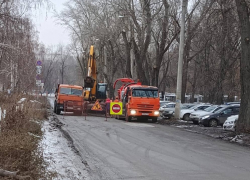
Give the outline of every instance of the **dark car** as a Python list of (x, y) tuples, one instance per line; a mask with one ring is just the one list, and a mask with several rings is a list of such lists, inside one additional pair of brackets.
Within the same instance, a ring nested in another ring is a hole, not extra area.
[(223, 124), (229, 116), (235, 115), (239, 115), (240, 105), (230, 105), (228, 106), (223, 108), (219, 110), (212, 114), (206, 115), (200, 118), (199, 123), (202, 124), (207, 127), (217, 127), (219, 125), (223, 125)]

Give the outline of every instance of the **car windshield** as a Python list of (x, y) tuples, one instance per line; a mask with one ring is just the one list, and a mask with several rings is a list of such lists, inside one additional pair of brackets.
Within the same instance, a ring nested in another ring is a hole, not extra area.
[(82, 95), (82, 90), (80, 89), (71, 88), (67, 88), (61, 87), (60, 90), (60, 94), (75, 95), (79, 96)]
[(167, 104), (163, 106), (166, 108), (174, 108), (175, 106), (175, 104)]
[(189, 109), (191, 107), (188, 105), (181, 105), (181, 109)]
[(216, 113), (220, 113), (226, 109), (228, 108), (226, 107), (221, 107), (220, 109), (216, 110)]
[(168, 102), (160, 102), (160, 107), (165, 106), (167, 103)]
[(189, 108), (190, 109), (195, 109), (200, 106), (198, 105), (196, 105)]
[(158, 97), (158, 90), (150, 89), (133, 89), (132, 94), (133, 97)]
[(211, 112), (215, 110), (218, 106), (211, 106), (205, 109), (204, 110), (204, 111)]
[(218, 107), (212, 111), (214, 113), (218, 111), (224, 107)]

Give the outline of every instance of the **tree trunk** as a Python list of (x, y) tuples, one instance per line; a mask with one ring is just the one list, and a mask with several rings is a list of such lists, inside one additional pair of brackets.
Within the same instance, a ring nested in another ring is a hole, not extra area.
[(132, 78), (131, 69), (131, 53), (130, 55), (131, 46), (130, 42), (128, 42), (127, 36), (125, 31), (122, 32), (123, 39), (125, 43), (126, 59), (126, 77), (128, 78)]
[(249, 8), (245, 0), (235, 0), (237, 8), (239, 18), (239, 22), (241, 33), (241, 59), (240, 64), (241, 70), (240, 74), (241, 82), (241, 105), (239, 118), (238, 123), (238, 129), (241, 130), (250, 130), (250, 80), (249, 82), (250, 76), (250, 31), (249, 12)]
[[(193, 103), (194, 101), (194, 97), (196, 90), (197, 76), (197, 63), (195, 62), (194, 72), (193, 76), (192, 89), (192, 93), (190, 102)], [(199, 60), (199, 56), (197, 56), (197, 60)], [(199, 96), (198, 97), (199, 99)]]

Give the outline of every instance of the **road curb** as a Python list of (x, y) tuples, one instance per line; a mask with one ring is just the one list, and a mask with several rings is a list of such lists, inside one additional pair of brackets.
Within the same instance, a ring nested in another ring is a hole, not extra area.
[(84, 165), (86, 170), (89, 172), (90, 168), (86, 160), (84, 160), (81, 154), (75, 144), (73, 139), (69, 134), (63, 127), (65, 124), (61, 122), (55, 113), (51, 112), (53, 114), (50, 116), (54, 117), (51, 119), (53, 119), (53, 123), (56, 127), (57, 128), (61, 131), (63, 135), (67, 140), (69, 144), (69, 146), (73, 151), (77, 155), (81, 158), (81, 161), (83, 165)]

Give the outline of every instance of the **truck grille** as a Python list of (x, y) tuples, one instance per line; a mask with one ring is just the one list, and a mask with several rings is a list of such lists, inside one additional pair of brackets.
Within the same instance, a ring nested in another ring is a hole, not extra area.
[(154, 109), (154, 105), (148, 104), (138, 104), (137, 107), (138, 109), (149, 110), (153, 110)]
[(152, 111), (139, 111), (139, 113), (152, 113)]

